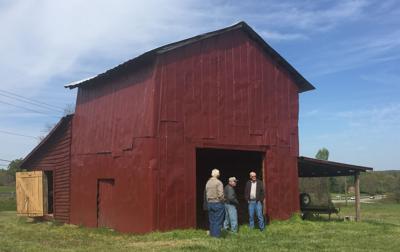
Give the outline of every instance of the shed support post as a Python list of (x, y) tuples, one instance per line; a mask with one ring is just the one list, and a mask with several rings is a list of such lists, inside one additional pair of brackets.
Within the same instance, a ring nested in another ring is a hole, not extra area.
[(361, 220), (360, 207), (360, 174), (357, 172), (355, 175), (355, 202), (356, 220), (357, 222)]

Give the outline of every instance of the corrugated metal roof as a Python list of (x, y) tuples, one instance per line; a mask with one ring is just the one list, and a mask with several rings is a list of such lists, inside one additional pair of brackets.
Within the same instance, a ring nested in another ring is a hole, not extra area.
[(298, 157), (298, 169), (299, 177), (323, 177), (346, 176), (351, 176), (361, 172), (372, 171), (373, 168), (348, 164), (336, 162), (322, 160), (305, 157), (300, 156), (302, 157)]
[(124, 72), (134, 71), (138, 67), (151, 63), (159, 55), (205, 39), (223, 34), (235, 30), (242, 30), (252, 39), (262, 46), (265, 52), (269, 55), (279, 64), (289, 72), (298, 86), (299, 92), (303, 92), (315, 89), (315, 87), (309, 82), (292, 66), (277, 52), (268, 44), (246, 23), (242, 21), (236, 24), (219, 30), (199, 35), (183, 40), (162, 46), (147, 52), (118, 66), (96, 76), (80, 81), (75, 82), (65, 85), (66, 88), (72, 89), (77, 87), (95, 84), (102, 80), (112, 78), (118, 75), (124, 74)]

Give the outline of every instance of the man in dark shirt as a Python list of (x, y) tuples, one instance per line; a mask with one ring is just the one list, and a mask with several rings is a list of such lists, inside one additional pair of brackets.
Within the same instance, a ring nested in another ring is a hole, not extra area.
[(246, 183), (245, 192), (245, 198), (248, 203), (249, 217), (249, 227), (254, 229), (254, 214), (256, 213), (260, 230), (263, 231), (265, 227), (264, 223), (263, 208), (263, 201), (265, 197), (263, 182), (257, 179), (255, 172), (250, 172), (250, 180)]
[(230, 225), (230, 230), (235, 233), (237, 233), (238, 229), (237, 207), (239, 203), (237, 199), (234, 187), (235, 187), (238, 180), (234, 177), (230, 177), (228, 180), (228, 184), (226, 185), (224, 189), (225, 207), (225, 213), (224, 230), (228, 230)]

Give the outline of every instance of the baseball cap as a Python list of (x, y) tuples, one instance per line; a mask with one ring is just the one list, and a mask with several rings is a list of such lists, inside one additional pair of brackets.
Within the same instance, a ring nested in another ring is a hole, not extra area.
[(227, 180), (230, 182), (235, 182), (240, 181), (235, 178), (237, 177), (231, 177)]

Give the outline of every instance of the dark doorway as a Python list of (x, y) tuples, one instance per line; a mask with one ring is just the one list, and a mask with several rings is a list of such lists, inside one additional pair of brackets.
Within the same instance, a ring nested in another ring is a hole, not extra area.
[(53, 175), (53, 171), (44, 171), (46, 177), (47, 183), (47, 213), (49, 214), (53, 214), (54, 208), (54, 198)]
[(197, 199), (196, 204), (197, 214), (196, 219), (198, 228), (208, 228), (207, 212), (203, 210), (204, 192), (205, 185), (211, 174), (211, 170), (215, 168), (220, 170), (221, 175), (220, 179), (225, 186), (227, 183), (229, 177), (236, 177), (239, 181), (235, 189), (240, 204), (238, 208), (238, 218), (239, 224), (248, 223), (248, 218), (247, 203), (244, 199), (244, 191), (246, 182), (249, 180), (249, 173), (254, 170), (257, 174), (257, 177), (262, 180), (263, 176), (262, 170), (263, 164), (263, 160), (265, 156), (265, 152), (253, 151), (231, 150), (224, 149), (200, 148), (196, 150), (196, 193)]
[(97, 184), (98, 188), (97, 195), (97, 227), (106, 227), (113, 228), (114, 211), (113, 196), (114, 192), (114, 179), (99, 179)]

